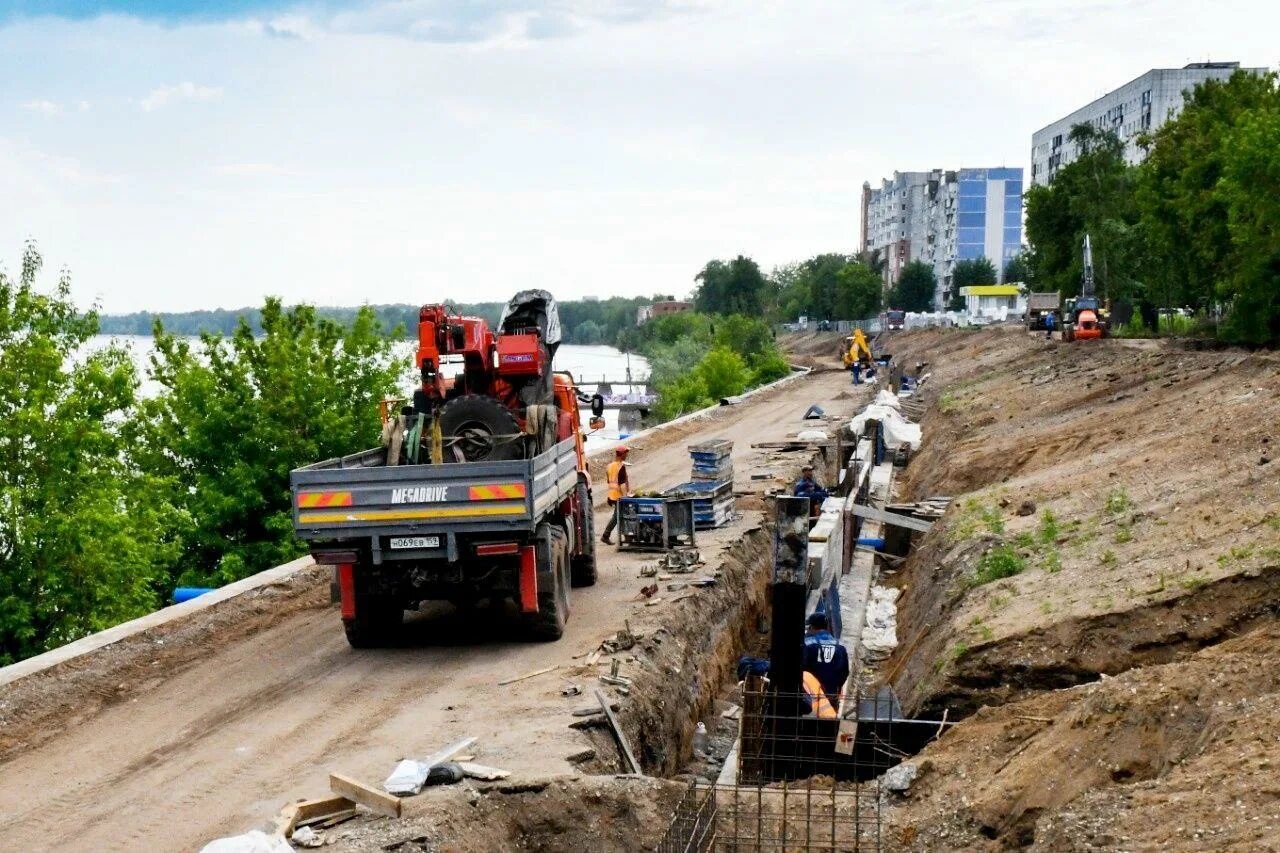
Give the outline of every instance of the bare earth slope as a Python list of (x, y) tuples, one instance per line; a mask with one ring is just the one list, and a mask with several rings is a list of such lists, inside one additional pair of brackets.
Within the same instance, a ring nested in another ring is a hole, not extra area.
[(1064, 344), (1026, 336), (1019, 328), (978, 331), (929, 331), (898, 336), (893, 349), (908, 360), (930, 361), (926, 445), (906, 470), (905, 486), (912, 496), (953, 494), (952, 509), (919, 546), (895, 581), (902, 587), (899, 651), (886, 670), (907, 705), (920, 712), (973, 715), (918, 757), (927, 769), (893, 816), (903, 846), (933, 849), (1035, 845), (1044, 849), (1252, 849), (1277, 844), (1280, 808), (1273, 772), (1280, 755), (1273, 728), (1280, 709), (1271, 664), (1280, 652), (1274, 617), (1280, 606), (1280, 461), (1272, 461), (1280, 438), (1280, 359), (1273, 353), (1187, 350), (1167, 343), (1110, 341)]
[[(236, 622), (210, 615), (208, 624), (150, 633), (130, 646), (17, 682), (0, 699), (0, 716), (5, 722), (0, 788), (0, 848), (27, 850), (193, 849), (211, 838), (262, 825), (285, 801), (327, 793), (327, 773), (339, 770), (378, 784), (400, 757), (424, 755), (461, 737), (476, 736), (478, 760), (514, 771), (513, 780), (577, 774), (567, 756), (602, 742), (569, 727), (572, 709), (589, 704), (598, 669), (583, 667), (581, 656), (622, 627), (624, 618), (650, 638), (666, 625), (666, 666), (700, 667), (725, 615), (747, 594), (749, 572), (729, 575), (723, 587), (700, 592), (690, 600), (646, 608), (638, 595), (641, 557), (602, 550), (599, 585), (575, 592), (567, 635), (554, 645), (517, 642), (498, 620), (429, 612), (410, 624), (400, 649), (354, 651), (347, 646), (322, 571), (308, 572), (287, 595), (265, 594), (238, 606)], [(821, 372), (632, 445), (632, 478), (640, 488), (664, 487), (688, 479), (687, 443), (711, 437), (733, 439), (740, 490), (783, 485), (798, 463), (766, 464), (750, 442), (781, 439), (803, 427), (803, 410), (816, 401), (831, 411), (851, 409), (845, 374)], [(673, 762), (637, 726), (660, 719), (653, 702), (675, 703), (676, 712), (695, 701), (692, 670), (670, 680), (677, 693), (623, 702), (622, 716), (650, 767)], [(704, 536), (698, 544), (712, 566), (759, 521), (750, 509), (734, 526)], [(636, 825), (619, 820), (613, 842), (599, 839), (601, 849), (635, 838)], [(500, 688), (497, 682), (554, 664), (559, 670)], [(583, 685), (587, 695), (567, 699), (559, 693), (568, 680)], [(776, 481), (751, 481), (751, 472), (772, 470)], [(649, 820), (645, 831), (660, 834), (662, 827)], [(239, 617), (251, 621), (251, 630), (239, 629)], [(602, 804), (615, 796), (602, 788)]]

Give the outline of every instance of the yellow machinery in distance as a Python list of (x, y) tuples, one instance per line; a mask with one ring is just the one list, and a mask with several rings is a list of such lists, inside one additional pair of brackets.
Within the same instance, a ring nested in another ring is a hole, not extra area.
[(855, 328), (853, 335), (845, 338), (842, 348), (842, 357), (843, 365), (847, 369), (856, 363), (867, 365), (874, 363), (874, 357), (863, 331)]

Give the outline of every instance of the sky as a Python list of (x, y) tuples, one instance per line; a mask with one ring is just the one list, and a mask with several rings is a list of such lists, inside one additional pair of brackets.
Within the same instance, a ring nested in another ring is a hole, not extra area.
[(111, 312), (242, 307), (270, 295), (316, 304), (503, 300), (522, 287), (544, 286), (562, 299), (689, 292), (705, 261), (747, 253), (766, 269), (824, 252), (858, 249), (861, 186), (902, 170), (1029, 165), (1031, 132), (1149, 69), (1211, 59), (1274, 67), (1280, 64), (1280, 4), (1250, 0), (1126, 0), (861, 0), (541, 0), (323, 0), (278, 3), (272, 0), (0, 0), (0, 266), (14, 273), (25, 241), (34, 238), (45, 258), (47, 281), (68, 268), (77, 304)]

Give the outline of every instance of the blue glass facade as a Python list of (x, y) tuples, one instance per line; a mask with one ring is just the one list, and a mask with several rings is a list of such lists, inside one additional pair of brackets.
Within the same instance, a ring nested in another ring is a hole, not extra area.
[(1022, 242), (1021, 220), (1022, 214), (1023, 170), (1019, 168), (961, 169), (957, 177), (958, 183), (956, 223), (956, 260), (970, 260), (986, 256), (1000, 271), (1008, 261), (1019, 253)]

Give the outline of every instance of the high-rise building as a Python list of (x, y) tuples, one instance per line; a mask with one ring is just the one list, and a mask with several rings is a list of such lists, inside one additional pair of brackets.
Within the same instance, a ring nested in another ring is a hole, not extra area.
[[(1069, 139), (1072, 128), (1079, 124), (1089, 124), (1102, 131), (1113, 131), (1125, 145), (1125, 156), (1129, 163), (1136, 164), (1146, 155), (1136, 142), (1141, 134), (1153, 132), (1180, 112), (1184, 102), (1185, 93), (1206, 80), (1224, 80), (1240, 69), (1239, 62), (1207, 62), (1190, 64), (1180, 69), (1153, 69), (1034, 133), (1032, 139), (1032, 185), (1047, 185), (1059, 169), (1079, 157), (1078, 147)], [(1247, 73), (1264, 73), (1266, 68), (1248, 68)]]
[(1005, 264), (1021, 250), (1023, 169), (1000, 167), (921, 172), (898, 172), (874, 191), (867, 182), (863, 188), (863, 251), (879, 251), (885, 260), (884, 277), (886, 289), (896, 283), (904, 267), (911, 261), (922, 261), (933, 267), (938, 281), (934, 307), (945, 308), (956, 261), (987, 257), (996, 269), (998, 280), (1002, 280)]

